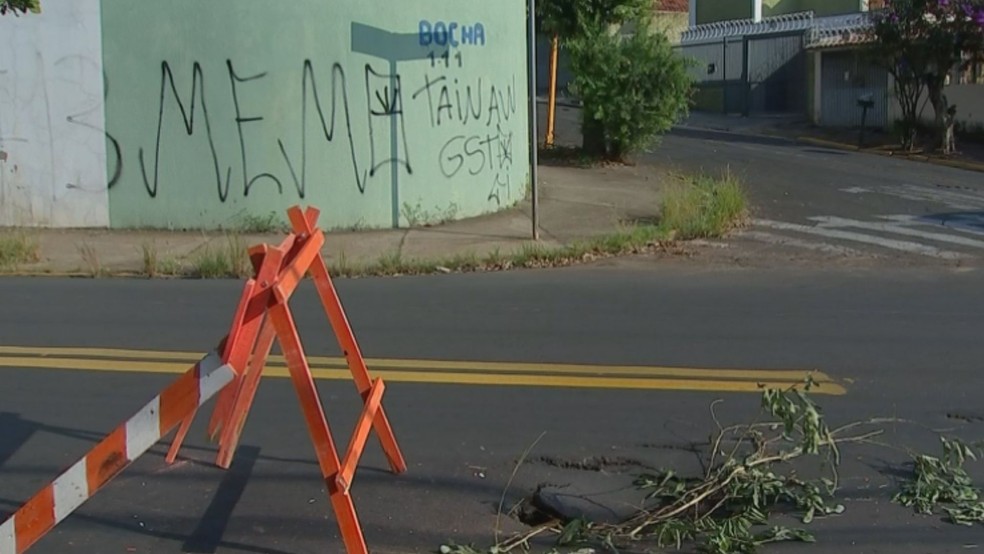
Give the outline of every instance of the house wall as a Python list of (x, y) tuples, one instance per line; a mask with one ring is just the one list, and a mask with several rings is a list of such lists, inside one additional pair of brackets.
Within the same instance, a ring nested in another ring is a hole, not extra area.
[(862, 8), (860, 0), (763, 0), (763, 17), (769, 17), (800, 12), (813, 11), (817, 17), (824, 16), (839, 15), (859, 12)]
[[(818, 16), (840, 15), (859, 12), (863, 10), (863, 0), (762, 0), (762, 17), (770, 17), (801, 12), (812, 11)], [(696, 0), (696, 24), (701, 24), (740, 19), (752, 19), (754, 15), (754, 2), (750, 0)]]
[(753, 0), (697, 0), (696, 7), (696, 24), (702, 24), (739, 19), (751, 19), (753, 16)]
[[(957, 120), (960, 124), (978, 131), (984, 131), (984, 84), (955, 84), (947, 87), (945, 93), (949, 102), (957, 106)], [(931, 104), (927, 109), (930, 120), (933, 120)]]
[(508, 207), (524, 197), (528, 179), (526, 4), (524, 0), (415, 1), (366, 0), (341, 4), (324, 0), (290, 0), (271, 11), (266, 0), (45, 0), (43, 14), (0, 18), (0, 44), (7, 54), (0, 62), (0, 224), (75, 227), (219, 228), (240, 225), (246, 216), (283, 216), (288, 206), (302, 203), (320, 207), (324, 227), (392, 227), (414, 219), (470, 217)]
[(0, 98), (0, 225), (25, 226), (102, 227), (109, 224), (104, 124), (100, 0), (45, 0), (42, 14), (8, 15), (0, 17)]
[[(958, 126), (965, 127), (975, 131), (984, 131), (984, 84), (953, 84), (945, 87), (945, 93), (949, 102), (957, 106), (957, 118)], [(901, 107), (894, 95), (894, 89), (890, 75), (887, 79), (890, 95), (888, 116), (890, 124), (901, 118)], [(935, 113), (933, 107), (924, 94), (919, 107), (919, 115), (922, 122), (926, 124), (932, 124), (935, 120)]]

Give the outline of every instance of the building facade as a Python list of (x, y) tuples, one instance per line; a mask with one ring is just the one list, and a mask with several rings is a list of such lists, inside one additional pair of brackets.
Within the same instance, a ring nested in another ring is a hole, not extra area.
[[(883, 1), (867, 0), (689, 0), (690, 27), (682, 36), (679, 51), (697, 62), (691, 72), (697, 83), (696, 110), (749, 115), (771, 113), (802, 115), (817, 125), (836, 127), (857, 127), (865, 117), (866, 126), (889, 128), (901, 112), (894, 96), (891, 78), (886, 70), (869, 62), (861, 53), (871, 13), (883, 7)], [(984, 128), (984, 70), (975, 66), (968, 71), (954, 72), (946, 92), (949, 99), (958, 106), (958, 124), (968, 128)], [(932, 106), (923, 105), (922, 117), (928, 120), (933, 117)]]

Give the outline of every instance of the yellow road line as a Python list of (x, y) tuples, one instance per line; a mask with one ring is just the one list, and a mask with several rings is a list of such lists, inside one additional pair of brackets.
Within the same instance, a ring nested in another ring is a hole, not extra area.
[[(801, 380), (788, 381), (777, 379), (764, 380), (759, 382), (737, 380), (705, 379), (639, 378), (621, 377), (526, 374), (501, 374), (470, 372), (443, 372), (384, 370), (374, 370), (373, 374), (392, 382), (478, 385), (497, 385), (617, 389), (743, 392), (760, 392), (760, 386), (787, 388), (796, 384)], [(135, 372), (165, 374), (179, 374), (188, 370), (191, 364), (174, 362), (142, 361), (135, 363), (131, 361), (30, 357), (0, 357), (0, 367), (80, 370), (110, 372)], [(351, 379), (351, 374), (345, 369), (313, 368), (312, 373), (316, 379), (343, 380)], [(817, 394), (842, 395), (847, 391), (837, 383), (823, 383), (816, 390)], [(281, 378), (290, 377), (287, 368), (279, 365), (271, 365), (264, 370), (267, 376)]]
[[(366, 359), (367, 365), (374, 371), (386, 369), (405, 370), (457, 370), (463, 372), (499, 372), (549, 374), (561, 373), (568, 374), (642, 376), (684, 378), (732, 379), (800, 382), (811, 372), (815, 381), (822, 383), (833, 381), (827, 374), (805, 370), (753, 370), (731, 369), (689, 368), (650, 366), (601, 365), (500, 362), (388, 359)], [(0, 346), (0, 355), (36, 356), (43, 358), (81, 356), (109, 358), (119, 360), (140, 360), (140, 366), (144, 365), (143, 360), (175, 360), (193, 364), (202, 357), (202, 353), (89, 348), (36, 348)], [(314, 366), (343, 369), (347, 367), (345, 358), (308, 356), (309, 363)], [(269, 363), (284, 365), (283, 356), (270, 356)]]
[[(447, 384), (537, 386), (618, 389), (760, 392), (759, 383), (748, 381), (667, 379), (613, 377), (587, 377), (577, 376), (496, 374), (377, 370), (373, 374), (392, 382), (434, 383)], [(160, 362), (142, 362), (136, 367), (133, 363), (107, 360), (91, 360), (20, 358), (0, 358), (0, 366), (119, 372), (136, 372), (177, 374), (185, 371), (190, 367), (184, 364)], [(312, 369), (315, 379), (346, 380), (351, 379), (351, 374), (345, 369)], [(290, 377), (287, 368), (280, 366), (272, 366), (265, 369), (265, 375), (280, 378)], [(839, 395), (847, 392), (837, 384), (825, 384), (817, 392)], [(788, 387), (797, 383), (786, 381), (769, 381), (760, 384), (770, 387)]]

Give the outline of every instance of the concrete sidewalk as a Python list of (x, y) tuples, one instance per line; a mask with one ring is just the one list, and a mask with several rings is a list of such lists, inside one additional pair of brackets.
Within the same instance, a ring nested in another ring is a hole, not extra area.
[[(625, 223), (657, 216), (663, 184), (670, 178), (652, 165), (582, 168), (548, 163), (540, 165), (540, 245), (547, 247), (568, 244), (577, 240), (611, 233)], [(330, 264), (365, 265), (399, 254), (401, 260), (438, 261), (458, 256), (485, 256), (497, 251), (503, 255), (519, 251), (532, 242), (531, 203), (527, 200), (513, 208), (486, 216), (429, 227), (394, 230), (328, 232), (325, 252)], [(160, 261), (177, 262), (187, 269), (206, 248), (224, 248), (228, 243), (228, 236), (220, 233), (94, 230), (27, 230), (40, 244), (40, 262), (17, 267), (17, 274), (46, 274), (143, 273), (143, 246), (151, 245)], [(236, 237), (247, 245), (281, 242), (284, 233), (243, 234)]]

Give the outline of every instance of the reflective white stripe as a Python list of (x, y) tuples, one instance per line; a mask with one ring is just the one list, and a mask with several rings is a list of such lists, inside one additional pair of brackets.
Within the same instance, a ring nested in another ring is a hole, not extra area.
[(59, 523), (88, 499), (89, 495), (86, 470), (87, 466), (86, 458), (83, 458), (60, 476), (53, 483), (54, 510), (55, 524)]
[(766, 220), (755, 220), (753, 224), (773, 229), (793, 231), (831, 238), (876, 245), (889, 249), (909, 252), (934, 257), (953, 260), (963, 258), (960, 254), (950, 251), (944, 251), (937, 248), (917, 243), (883, 238), (875, 236), (820, 227)]
[(972, 239), (960, 236), (927, 232), (892, 224), (876, 222), (867, 222), (835, 217), (823, 216), (809, 219), (819, 222), (825, 227), (842, 227), (857, 228), (922, 238), (939, 242), (945, 242), (973, 248), (984, 249), (984, 241)]
[(221, 359), (216, 353), (211, 353), (199, 363), (199, 406), (203, 405), (229, 383), (233, 380), (235, 374), (233, 369), (228, 365), (220, 365)]
[(133, 461), (156, 443), (160, 438), (160, 396), (156, 397), (139, 412), (126, 422), (126, 453), (128, 461)]
[(16, 554), (15, 527), (14, 517), (12, 516), (0, 525), (0, 554)]

